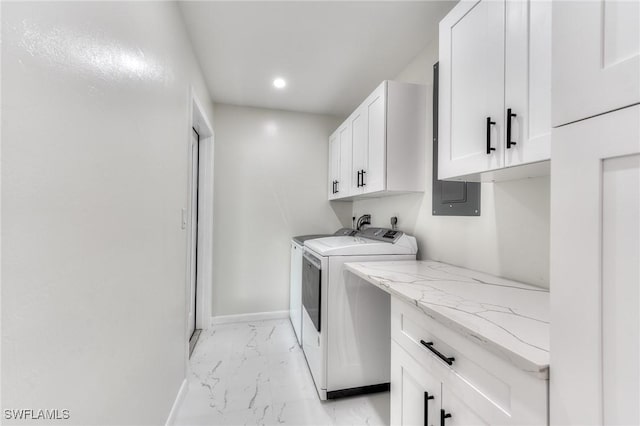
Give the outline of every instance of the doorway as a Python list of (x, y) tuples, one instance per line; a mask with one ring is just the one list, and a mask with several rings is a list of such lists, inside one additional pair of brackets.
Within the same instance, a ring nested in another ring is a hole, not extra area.
[(196, 129), (192, 127), (190, 166), (191, 171), (190, 176), (189, 234), (190, 245), (189, 250), (189, 298), (188, 321), (189, 349), (189, 357), (192, 354), (199, 337), (201, 330), (197, 328), (196, 323), (197, 314), (198, 276), (198, 210), (199, 174), (200, 167), (199, 150), (200, 136)]
[(186, 259), (185, 278), (185, 365), (189, 369), (189, 359), (195, 348), (201, 331), (209, 328), (211, 321), (211, 299), (213, 275), (213, 234), (214, 174), (214, 134), (203, 105), (197, 98), (193, 89), (191, 89), (190, 122), (186, 136), (185, 157), (187, 167), (185, 204), (182, 210), (182, 228), (186, 234), (185, 261)]

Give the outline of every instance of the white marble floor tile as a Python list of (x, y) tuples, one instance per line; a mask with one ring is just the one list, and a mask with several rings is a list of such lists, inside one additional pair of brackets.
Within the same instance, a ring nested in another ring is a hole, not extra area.
[(189, 390), (181, 406), (176, 419), (176, 425), (184, 426), (193, 425), (357, 425), (385, 426), (389, 424), (389, 392), (322, 402), (318, 397), (302, 351), (298, 345), (289, 320), (275, 320), (219, 325), (213, 327), (202, 334), (190, 361)]

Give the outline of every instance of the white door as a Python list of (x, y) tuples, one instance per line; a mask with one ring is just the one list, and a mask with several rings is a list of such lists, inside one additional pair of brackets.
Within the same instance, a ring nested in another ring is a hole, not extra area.
[(439, 178), (455, 177), (499, 168), (503, 166), (504, 126), (504, 57), (505, 0), (481, 0), (477, 1), (462, 1), (440, 22), (439, 121)]
[(550, 382), (551, 424), (601, 425), (606, 424), (640, 424), (639, 406), (640, 396), (640, 294), (638, 290), (640, 275), (640, 106), (634, 106), (557, 128), (552, 132), (551, 191), (551, 255), (550, 276), (553, 287), (551, 294), (551, 335), (552, 377)]
[(340, 176), (340, 145), (339, 132), (335, 132), (329, 139), (329, 171), (328, 175), (329, 179), (329, 188), (328, 197), (330, 200), (338, 197), (339, 192), (338, 192)]
[(640, 102), (640, 2), (636, 0), (605, 0), (601, 1), (553, 1), (553, 89), (552, 122), (554, 127), (634, 104)]
[(548, 1), (522, 0), (507, 0), (506, 5), (505, 75), (505, 109), (504, 113), (505, 131), (505, 166), (507, 167), (550, 159), (551, 119), (551, 48), (552, 4)]
[(441, 392), (441, 382), (420, 365), (417, 361), (392, 339), (391, 344), (391, 385), (390, 424), (396, 426), (435, 426), (440, 424)]
[(190, 242), (189, 253), (189, 295), (188, 332), (190, 339), (196, 330), (196, 308), (197, 286), (197, 247), (198, 225), (198, 189), (199, 157), (198, 153), (199, 143), (199, 137), (195, 130), (193, 130), (191, 144), (191, 165), (190, 188), (190, 215), (189, 238)]
[(386, 93), (387, 85), (385, 81), (369, 97), (366, 102), (367, 132), (367, 142), (366, 163), (363, 169), (362, 184), (363, 192), (368, 193), (381, 191), (385, 189), (386, 178), (385, 174), (386, 166)]

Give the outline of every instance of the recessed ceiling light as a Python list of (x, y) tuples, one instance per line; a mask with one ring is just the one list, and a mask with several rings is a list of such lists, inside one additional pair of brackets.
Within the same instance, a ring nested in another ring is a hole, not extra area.
[(275, 80), (274, 78), (273, 84), (276, 88), (280, 89), (285, 87), (286, 86), (286, 82), (284, 79), (280, 78), (276, 78)]

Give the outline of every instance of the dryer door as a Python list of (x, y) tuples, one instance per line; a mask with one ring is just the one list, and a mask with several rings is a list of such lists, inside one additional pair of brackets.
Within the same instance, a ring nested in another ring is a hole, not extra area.
[(303, 306), (313, 323), (317, 331), (320, 332), (321, 316), (321, 261), (308, 253), (304, 253), (303, 262), (302, 285), (302, 302)]

